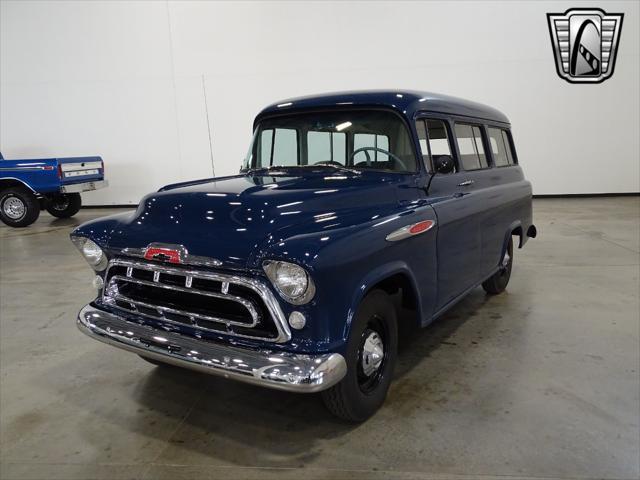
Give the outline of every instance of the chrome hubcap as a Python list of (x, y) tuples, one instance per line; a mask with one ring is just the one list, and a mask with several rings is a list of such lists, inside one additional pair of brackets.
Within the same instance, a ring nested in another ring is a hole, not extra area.
[(17, 220), (21, 218), (25, 215), (25, 206), (21, 199), (14, 197), (10, 197), (6, 199), (3, 205), (3, 210), (6, 216), (13, 220)]
[(502, 266), (503, 268), (507, 268), (511, 259), (511, 258), (508, 251), (506, 251), (502, 262)]
[(363, 372), (368, 378), (378, 371), (382, 363), (384, 356), (384, 346), (382, 340), (377, 332), (370, 332), (364, 341), (361, 360)]

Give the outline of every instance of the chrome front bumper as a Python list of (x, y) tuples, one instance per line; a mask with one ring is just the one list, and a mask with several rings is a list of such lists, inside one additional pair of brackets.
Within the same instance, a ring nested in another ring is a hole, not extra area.
[(77, 323), (78, 328), (87, 335), (105, 343), (166, 363), (265, 387), (297, 392), (316, 392), (327, 389), (340, 381), (347, 372), (345, 357), (337, 353), (307, 355), (271, 350), (255, 350), (215, 343), (127, 321), (124, 317), (101, 310), (91, 305), (86, 305), (79, 313)]
[(60, 187), (61, 193), (78, 193), (86, 191), (90, 191), (99, 189), (104, 188), (108, 186), (108, 180), (102, 180), (100, 181), (94, 181), (75, 184), (64, 185)]

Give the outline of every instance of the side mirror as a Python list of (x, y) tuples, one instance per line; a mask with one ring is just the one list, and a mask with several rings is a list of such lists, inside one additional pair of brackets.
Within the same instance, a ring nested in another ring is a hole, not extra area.
[(433, 161), (434, 167), (436, 173), (446, 174), (454, 172), (455, 165), (453, 159), (450, 155), (439, 155), (433, 157)]

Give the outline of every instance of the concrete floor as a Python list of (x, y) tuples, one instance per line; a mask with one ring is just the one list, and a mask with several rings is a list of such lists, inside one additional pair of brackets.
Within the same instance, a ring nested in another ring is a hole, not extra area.
[(408, 479), (440, 478), (471, 479), (493, 477), (522, 478), (638, 478), (640, 441), (639, 304), (640, 198), (535, 200), (535, 218), (540, 237), (516, 253), (514, 270), (507, 294), (487, 298), (479, 288), (441, 320), (418, 332), (402, 347), (396, 377), (383, 410), (363, 425), (351, 426), (335, 421), (324, 409), (319, 396), (300, 396), (243, 385), (179, 369), (156, 368), (129, 354), (88, 339), (75, 329), (75, 314), (93, 295), (90, 270), (68, 240), (68, 231), (79, 222), (111, 213), (107, 210), (85, 209), (74, 219), (56, 220), (44, 213), (35, 225), (21, 231), (0, 227), (0, 334), (0, 479), (239, 478), (293, 478)]

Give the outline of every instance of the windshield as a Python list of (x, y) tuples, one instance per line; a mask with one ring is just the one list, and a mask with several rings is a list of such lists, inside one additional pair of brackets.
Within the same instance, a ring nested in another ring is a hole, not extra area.
[(244, 165), (244, 169), (253, 169), (283, 167), (309, 167), (321, 165), (330, 165), (355, 169), (368, 169), (398, 172), (416, 172), (416, 161), (411, 138), (404, 123), (399, 116), (391, 112), (376, 110), (357, 110), (296, 114), (265, 119), (258, 125)]

